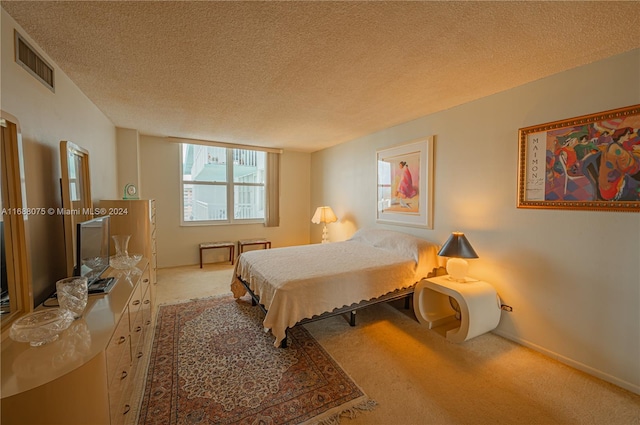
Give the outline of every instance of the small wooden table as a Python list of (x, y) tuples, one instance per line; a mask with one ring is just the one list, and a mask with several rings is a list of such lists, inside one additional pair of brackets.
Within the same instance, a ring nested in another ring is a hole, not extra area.
[(229, 248), (229, 260), (233, 266), (234, 262), (234, 255), (235, 243), (228, 241), (224, 241), (222, 242), (213, 242), (201, 243), (199, 244), (200, 262), (200, 268), (204, 267), (203, 266), (203, 250), (208, 249), (225, 248)]
[(249, 239), (239, 240), (238, 242), (239, 250), (239, 254), (243, 253), (244, 249), (244, 247), (252, 245), (261, 245), (266, 249), (270, 249), (271, 247), (271, 242), (266, 239), (262, 239), (258, 238), (260, 239)]

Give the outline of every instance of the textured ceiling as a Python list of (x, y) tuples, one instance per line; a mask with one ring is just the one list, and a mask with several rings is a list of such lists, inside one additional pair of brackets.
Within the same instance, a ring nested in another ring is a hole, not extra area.
[(116, 126), (137, 129), (143, 134), (181, 137), (314, 151), (613, 55), (640, 47), (640, 2), (287, 2), (131, 1), (41, 2), (1, 1), (3, 7)]

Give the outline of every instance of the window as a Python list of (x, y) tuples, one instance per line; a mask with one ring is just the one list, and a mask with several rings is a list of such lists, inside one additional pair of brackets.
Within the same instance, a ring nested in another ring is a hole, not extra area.
[(183, 223), (197, 223), (201, 224), (222, 223), (230, 224), (264, 222), (266, 199), (265, 187), (266, 165), (266, 153), (261, 151), (181, 143), (182, 195)]

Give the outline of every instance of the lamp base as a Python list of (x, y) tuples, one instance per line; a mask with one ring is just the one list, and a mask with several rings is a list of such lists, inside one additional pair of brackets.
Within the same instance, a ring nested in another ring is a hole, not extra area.
[(322, 243), (329, 243), (328, 234), (328, 232), (326, 224), (325, 224), (323, 228)]
[(446, 265), (446, 270), (449, 275), (449, 279), (458, 282), (465, 283), (467, 282), (466, 277), (468, 269), (468, 262), (461, 258), (449, 258)]

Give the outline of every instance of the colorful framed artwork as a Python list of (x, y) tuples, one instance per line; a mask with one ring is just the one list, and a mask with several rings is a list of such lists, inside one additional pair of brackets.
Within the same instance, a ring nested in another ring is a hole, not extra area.
[(433, 151), (434, 137), (430, 136), (401, 145), (377, 151), (377, 222), (391, 224), (428, 228), (433, 228)]
[(518, 208), (550, 208), (584, 210), (598, 210), (640, 212), (640, 104), (622, 108), (550, 123), (519, 129)]

